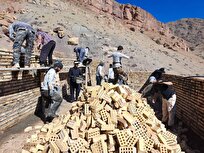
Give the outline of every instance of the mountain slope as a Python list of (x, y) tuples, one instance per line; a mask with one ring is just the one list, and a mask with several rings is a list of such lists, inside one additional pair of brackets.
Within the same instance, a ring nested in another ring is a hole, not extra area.
[(194, 52), (195, 54), (201, 56), (203, 59), (204, 57), (204, 20), (202, 19), (190, 18), (192, 19), (187, 18), (189, 19), (183, 19), (173, 22), (167, 23), (167, 24), (176, 36), (182, 38), (187, 41), (190, 47), (190, 50)]
[[(118, 19), (109, 14), (102, 12), (97, 13), (91, 10), (87, 9), (87, 7), (83, 5), (77, 5), (70, 1), (65, 1), (55, 0), (57, 1), (52, 1), (48, 4), (36, 4), (24, 2), (20, 3), (16, 2), (12, 4), (14, 8), (22, 9), (26, 10), (23, 14), (18, 11), (14, 15), (21, 21), (27, 22), (52, 34), (56, 41), (57, 45), (55, 52), (63, 53), (65, 57), (74, 58), (73, 48), (77, 46), (66, 45), (69, 37), (80, 37), (80, 43), (78, 46), (84, 47), (89, 46), (91, 50), (91, 55), (95, 61), (106, 60), (106, 68), (112, 61), (112, 59), (107, 58), (107, 54), (111, 51), (115, 50), (118, 45), (124, 45), (125, 54), (130, 55), (130, 60), (123, 59), (125, 71), (132, 71), (138, 70), (145, 71), (152, 71), (157, 68), (161, 67), (165, 67), (169, 73), (184, 75), (202, 75), (204, 74), (202, 66), (204, 61), (189, 52), (175, 51), (163, 47), (163, 45), (159, 45), (147, 36), (136, 29), (133, 32)], [(1, 44), (5, 48), (11, 49), (12, 44), (7, 37), (1, 34), (3, 38), (0, 38)], [(57, 27), (61, 27), (64, 31), (65, 37), (60, 40), (52, 30)], [(5, 9), (12, 6), (4, 4), (0, 5)]]

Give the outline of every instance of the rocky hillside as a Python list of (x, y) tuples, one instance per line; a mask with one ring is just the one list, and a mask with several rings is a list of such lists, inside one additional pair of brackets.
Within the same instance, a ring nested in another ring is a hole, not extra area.
[[(0, 48), (12, 49), (12, 43), (7, 36), (2, 33), (10, 23), (11, 20), (17, 20), (27, 22), (31, 24), (36, 28), (40, 28), (48, 32), (53, 36), (57, 43), (55, 53), (60, 53), (64, 55), (64, 57), (72, 58), (74, 57), (73, 48), (77, 46), (67, 45), (67, 40), (71, 37), (79, 37), (79, 46), (89, 46), (91, 50), (91, 55), (95, 61), (105, 60), (106, 64), (106, 68), (113, 60), (106, 57), (111, 51), (115, 50), (118, 45), (123, 45), (125, 50), (124, 53), (130, 56), (130, 60), (123, 60), (125, 71), (133, 71), (137, 70), (144, 71), (152, 71), (157, 68), (161, 67), (165, 67), (169, 73), (184, 75), (203, 75), (203, 60), (187, 51), (185, 41), (171, 34), (167, 27), (163, 24), (155, 20), (154, 17), (140, 8), (127, 5), (122, 5), (110, 0), (102, 4), (95, 0), (90, 1), (90, 3), (80, 1), (62, 0), (47, 0), (43, 1), (37, 0), (30, 0), (26, 1), (15, 2), (9, 3), (1, 2), (0, 8), (1, 12), (0, 17), (0, 37)], [(55, 32), (58, 27), (62, 32), (63, 37), (59, 38), (57, 33)]]
[(192, 51), (196, 54), (204, 58), (204, 20), (202, 19), (197, 19), (191, 18), (193, 19), (182, 19), (175, 22), (171, 22), (167, 24), (173, 32), (174, 34), (175, 35), (181, 38), (182, 38), (188, 42), (191, 51)]

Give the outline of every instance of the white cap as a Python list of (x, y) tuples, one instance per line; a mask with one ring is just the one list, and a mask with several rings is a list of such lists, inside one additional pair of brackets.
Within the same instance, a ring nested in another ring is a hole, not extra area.
[(149, 79), (149, 82), (152, 83), (156, 82), (156, 78), (153, 76), (152, 75)]

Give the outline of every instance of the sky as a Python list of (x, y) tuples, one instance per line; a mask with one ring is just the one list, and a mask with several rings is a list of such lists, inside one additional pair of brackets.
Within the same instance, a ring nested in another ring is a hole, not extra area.
[(165, 23), (178, 20), (182, 18), (199, 18), (204, 19), (204, 0), (115, 0), (120, 3), (126, 4), (128, 3), (133, 5), (138, 6), (147, 11), (151, 14), (158, 20)]

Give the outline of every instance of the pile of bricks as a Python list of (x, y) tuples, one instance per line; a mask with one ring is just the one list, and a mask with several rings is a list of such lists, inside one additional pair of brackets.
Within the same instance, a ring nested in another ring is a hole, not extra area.
[(45, 125), (29, 138), (23, 148), (23, 153), (58, 153), (62, 152), (81, 153), (105, 153), (109, 152), (130, 153), (140, 153), (151, 152), (155, 153), (159, 152), (164, 153), (178, 153), (182, 152), (180, 147), (177, 143), (177, 137), (173, 134), (166, 130), (164, 125), (156, 118), (154, 112), (147, 103), (146, 100), (141, 98), (141, 95), (125, 85), (122, 86), (103, 83), (102, 86), (88, 87), (86, 91), (84, 91), (80, 98), (80, 101), (74, 103), (71, 109), (68, 113), (56, 118), (50, 123)]

